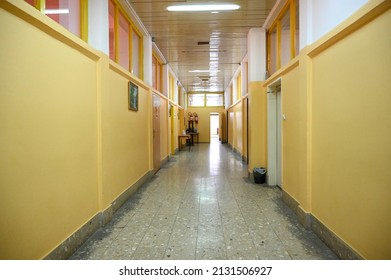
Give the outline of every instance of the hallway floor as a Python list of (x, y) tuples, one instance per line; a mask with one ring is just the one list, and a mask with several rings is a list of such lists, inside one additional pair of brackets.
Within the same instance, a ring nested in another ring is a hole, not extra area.
[(306, 230), (297, 220), (295, 215), (281, 200), (281, 192), (278, 188), (255, 184), (247, 178), (247, 167), (226, 145), (222, 145), (216, 138), (209, 144), (199, 144), (192, 147), (190, 152), (186, 149), (173, 156), (150, 181), (138, 190), (118, 211), (108, 225), (98, 230), (70, 259), (141, 259), (145, 260), (158, 259), (249, 259), (253, 260), (260, 259), (338, 259), (336, 255), (310, 231)]

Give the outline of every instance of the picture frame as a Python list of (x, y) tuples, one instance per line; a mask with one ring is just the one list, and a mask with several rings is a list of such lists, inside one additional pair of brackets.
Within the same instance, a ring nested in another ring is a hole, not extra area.
[(129, 82), (128, 91), (128, 109), (134, 111), (138, 111), (138, 90), (138, 86), (135, 84), (131, 82)]

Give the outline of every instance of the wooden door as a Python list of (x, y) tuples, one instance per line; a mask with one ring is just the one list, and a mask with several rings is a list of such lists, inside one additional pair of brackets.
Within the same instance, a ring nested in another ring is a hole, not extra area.
[(153, 161), (154, 173), (156, 173), (160, 168), (161, 161), (160, 148), (160, 98), (157, 94), (153, 94)]

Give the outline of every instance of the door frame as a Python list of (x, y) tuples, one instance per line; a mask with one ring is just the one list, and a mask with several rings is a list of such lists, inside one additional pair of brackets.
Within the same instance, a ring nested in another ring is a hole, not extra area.
[(153, 165), (154, 171), (152, 172), (156, 173), (160, 168), (161, 162), (160, 141), (160, 118), (161, 116), (160, 111), (161, 101), (159, 96), (155, 94), (152, 94), (152, 108), (153, 108), (152, 112), (153, 134)]
[[(272, 186), (277, 185), (282, 188), (282, 171), (283, 167), (282, 160), (282, 132), (283, 134), (282, 125), (282, 99), (281, 82), (281, 78), (268, 86), (267, 91), (267, 122), (268, 154), (268, 158), (267, 183)], [(281, 141), (279, 145), (277, 139), (278, 131), (279, 133)], [(280, 88), (279, 92), (280, 98), (277, 97), (278, 88)], [(278, 110), (277, 107), (280, 106), (280, 114), (277, 114)]]
[(211, 132), (212, 126), (212, 118), (217, 118), (217, 137), (219, 137), (219, 132), (221, 128), (220, 127), (220, 117), (218, 112), (211, 112), (209, 115), (209, 140), (211, 140), (211, 136), (212, 136)]

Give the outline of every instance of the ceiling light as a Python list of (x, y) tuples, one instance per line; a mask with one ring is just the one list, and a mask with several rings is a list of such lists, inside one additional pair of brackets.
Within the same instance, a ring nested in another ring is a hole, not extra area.
[(45, 14), (69, 14), (69, 9), (46, 9), (45, 12)]
[(240, 6), (239, 5), (231, 4), (209, 4), (203, 5), (199, 4), (201, 5), (186, 5), (168, 6), (167, 9), (169, 11), (180, 11), (184, 12), (191, 11), (223, 11), (236, 10), (240, 8)]

